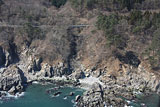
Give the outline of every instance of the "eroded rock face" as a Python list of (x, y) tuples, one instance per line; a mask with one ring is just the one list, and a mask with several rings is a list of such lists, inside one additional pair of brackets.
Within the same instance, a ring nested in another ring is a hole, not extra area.
[(42, 65), (42, 66), (41, 70), (36, 74), (43, 77), (53, 77), (54, 76), (54, 72), (52, 66), (48, 65), (50, 64), (45, 63), (43, 64)]
[(12, 43), (6, 43), (7, 46), (3, 48), (4, 47), (0, 46), (0, 66), (2, 66), (6, 67), (15, 62), (18, 61), (18, 56), (16, 50), (16, 46)]
[(5, 55), (3, 51), (2, 47), (0, 47), (0, 66), (4, 65), (5, 63)]
[(23, 83), (25, 82), (25, 77), (24, 79), (23, 73), (18, 67), (14, 66), (10, 67), (8, 67), (8, 68), (1, 71), (0, 74), (0, 90), (10, 91), (9, 90), (11, 91), (9, 92), (15, 92), (21, 90), (25, 89), (24, 88), (23, 85), (24, 87)]

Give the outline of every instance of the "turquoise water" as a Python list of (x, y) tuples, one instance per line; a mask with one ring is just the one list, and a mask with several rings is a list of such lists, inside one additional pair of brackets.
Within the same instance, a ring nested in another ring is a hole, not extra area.
[[(45, 85), (35, 84), (30, 86), (29, 86), (26, 91), (24, 95), (24, 96), (21, 97), (17, 99), (14, 99), (6, 101), (1, 102), (1, 99), (0, 102), (0, 107), (72, 107), (74, 106), (74, 102), (73, 102), (77, 94), (78, 95), (82, 95), (84, 91), (85, 90), (74, 88), (68, 87), (62, 88), (57, 91), (59, 91), (62, 92), (59, 96), (55, 97), (52, 96), (56, 91), (55, 91), (50, 94), (49, 94), (45, 91), (50, 88), (54, 88), (56, 86), (50, 85)], [(131, 106), (136, 107), (145, 107), (141, 105), (144, 104), (148, 107), (160, 107), (159, 103), (160, 99), (160, 96), (156, 94), (153, 94), (149, 96), (140, 96), (139, 100), (135, 102), (131, 102)], [(73, 96), (67, 96), (67, 99), (64, 99), (64, 96), (69, 95), (70, 92), (74, 92), (76, 94)]]
[[(4, 101), (4, 102), (0, 104), (0, 107), (73, 107), (74, 105), (74, 103), (73, 102), (77, 94), (78, 95), (82, 95), (82, 94), (84, 91), (85, 90), (74, 88), (67, 87), (57, 90), (63, 93), (61, 94), (60, 95), (56, 97), (52, 97), (52, 96), (54, 92), (50, 94), (49, 94), (45, 91), (50, 88), (54, 88), (54, 86), (50, 85), (44, 86), (39, 84), (35, 84), (30, 86), (29, 86), (26, 91), (23, 97), (17, 98), (19, 99)], [(70, 94), (68, 93), (73, 92), (76, 94), (73, 96), (68, 96), (67, 99), (64, 99), (64, 96)]]
[(129, 104), (133, 107), (160, 107), (160, 102), (159, 104), (160, 100), (160, 96), (157, 94), (153, 94), (146, 96), (140, 95), (138, 101), (135, 102), (133, 101)]

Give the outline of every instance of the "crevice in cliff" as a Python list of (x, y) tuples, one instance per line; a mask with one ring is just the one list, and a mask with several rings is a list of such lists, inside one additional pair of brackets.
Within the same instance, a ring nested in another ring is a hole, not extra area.
[(72, 28), (68, 28), (67, 31), (68, 36), (68, 40), (70, 43), (69, 48), (70, 46), (70, 52), (67, 58), (67, 59), (68, 73), (66, 74), (71, 74), (73, 70), (74, 69), (72, 65), (72, 61), (76, 58), (77, 54), (77, 42), (78, 36), (75, 35), (72, 30), (74, 29)]

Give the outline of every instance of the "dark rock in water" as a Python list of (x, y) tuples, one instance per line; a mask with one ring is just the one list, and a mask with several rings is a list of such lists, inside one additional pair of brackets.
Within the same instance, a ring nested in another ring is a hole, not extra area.
[(62, 93), (63, 92), (58, 92), (54, 93), (54, 96), (56, 96)]
[(75, 102), (78, 102), (81, 97), (80, 95), (77, 95), (75, 99)]
[(72, 92), (70, 92), (69, 96), (73, 96), (75, 94)]
[(0, 91), (0, 96), (1, 98), (2, 94)]

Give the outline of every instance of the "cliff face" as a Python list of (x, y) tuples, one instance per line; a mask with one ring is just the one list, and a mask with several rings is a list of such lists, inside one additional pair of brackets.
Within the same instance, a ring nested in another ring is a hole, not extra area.
[[(106, 102), (111, 102), (111, 105), (116, 105), (120, 103), (124, 106), (125, 102), (116, 97), (121, 96), (131, 99), (135, 95), (131, 96), (135, 90), (146, 92), (149, 90), (160, 92), (159, 81), (159, 71), (151, 69), (151, 66), (146, 59), (141, 56), (144, 51), (150, 43), (152, 39), (151, 31), (156, 28), (151, 28), (145, 32), (133, 33), (130, 31), (133, 26), (128, 23), (126, 19), (120, 21), (114, 29), (116, 29), (115, 33), (116, 33), (126, 36), (126, 47), (118, 46), (122, 48), (120, 49), (115, 46), (108, 47), (106, 36), (102, 30), (98, 30), (96, 26), (98, 12), (108, 15), (114, 13), (114, 9), (107, 10), (94, 8), (92, 9), (86, 9), (82, 6), (80, 11), (79, 9), (72, 6), (70, 1), (60, 7), (55, 7), (50, 0), (2, 0), (0, 7), (0, 62), (1, 76), (4, 78), (10, 78), (8, 73), (11, 72), (14, 82), (8, 85), (7, 84), (8, 89), (4, 89), (4, 82), (8, 84), (6, 81), (0, 80), (1, 85), (0, 89), (5, 90), (9, 90), (14, 86), (22, 85), (23, 82), (29, 82), (35, 80), (39, 80), (46, 77), (52, 78), (66, 76), (78, 79), (88, 76), (98, 77), (104, 83), (103, 87), (96, 84), (93, 90), (88, 91), (79, 101), (79, 106), (93, 106), (102, 105)], [(130, 12), (123, 13), (125, 9), (121, 10), (122, 11), (117, 10), (118, 13), (123, 16), (127, 16)], [(90, 105), (88, 101), (94, 102), (89, 100), (94, 96), (96, 96), (95, 101), (95, 105), (94, 103)], [(142, 7), (136, 7), (138, 3), (135, 7), (140, 10), (145, 11)], [(21, 77), (15, 78), (16, 74)], [(88, 97), (84, 97), (90, 94), (92, 95)], [(118, 93), (123, 91), (125, 93)], [(19, 78), (20, 82), (16, 79)], [(156, 6), (155, 8), (159, 12)], [(19, 88), (23, 90), (23, 87)], [(129, 95), (125, 94), (129, 92)], [(107, 97), (109, 94), (111, 97)], [(110, 91), (105, 91), (109, 89)]]

